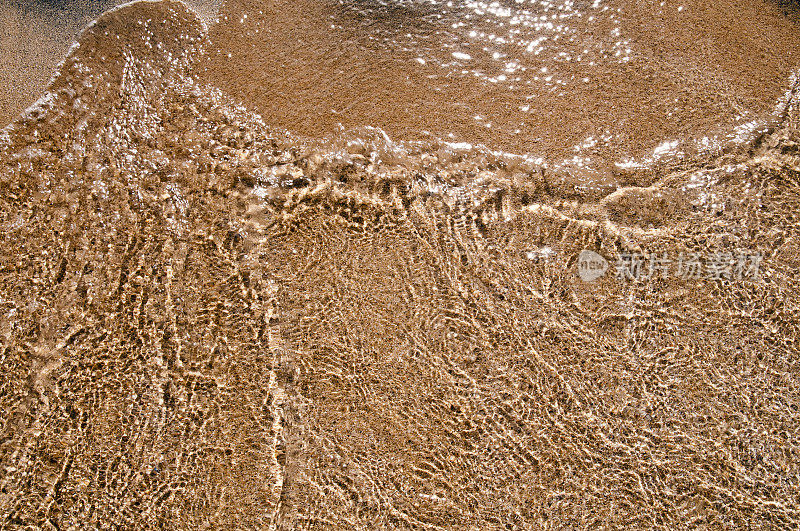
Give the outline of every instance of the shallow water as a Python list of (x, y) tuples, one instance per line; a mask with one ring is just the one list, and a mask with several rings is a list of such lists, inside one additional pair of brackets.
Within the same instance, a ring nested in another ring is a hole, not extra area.
[[(0, 127), (4, 127), (38, 99), (45, 90), (55, 71), (82, 29), (106, 10), (126, 2), (122, 0), (5, 0), (0, 5), (0, 96)], [(187, 0), (186, 4), (196, 11), (206, 23), (212, 22), (223, 0)]]
[[(432, 4), (307, 4), (260, 4), (281, 8), (256, 29), (273, 32), (276, 56), (299, 63), (261, 72), (267, 61), (262, 41), (226, 20), (207, 35), (200, 21), (179, 2), (141, 2), (106, 14), (83, 33), (44, 96), (0, 136), (0, 528), (238, 529), (558, 529), (797, 528), (800, 524), (800, 295), (800, 80), (764, 79), (774, 112), (763, 126), (731, 128), (737, 119), (714, 97), (702, 102), (729, 144), (670, 141), (653, 133), (665, 124), (639, 124), (666, 157), (591, 172), (554, 164), (565, 148), (509, 154), (514, 137), (499, 133), (493, 149), (473, 145), (488, 128), (434, 108), (428, 124), (441, 125), (441, 140), (405, 130), (421, 118), (404, 107), (412, 101), (448, 103), (491, 87), (505, 98), (516, 98), (510, 88), (436, 62), (438, 57), (494, 65), (495, 57), (432, 46), (424, 56), (401, 49), (428, 36), (463, 45), (464, 33), (441, 34)], [(347, 29), (353, 40), (323, 41), (337, 53), (323, 54), (316, 36), (321, 15), (373, 24)], [(395, 68), (407, 61), (453, 74), (451, 84), (404, 85)], [(350, 68), (355, 90), (337, 94), (355, 45), (383, 68), (376, 73), (357, 63)], [(621, 157), (637, 149), (635, 134), (600, 147), (598, 159)], [(691, 101), (706, 72), (689, 81), (678, 75), (671, 86)], [(683, 107), (694, 135), (703, 134), (702, 112)], [(307, 58), (319, 59), (333, 86), (314, 79)], [(554, 120), (555, 136), (584, 138), (565, 121)], [(749, 77), (741, 76), (730, 92), (747, 101)], [(325, 121), (329, 103), (347, 122)], [(783, 50), (762, 59), (773, 66), (787, 57)], [(655, 58), (655, 74), (674, 57)], [(724, 57), (727, 40), (709, 49)], [(601, 65), (614, 78), (614, 59)], [(469, 104), (501, 107), (479, 98)]]
[(539, 0), (495, 2), (422, 0), (399, 2), (359, 1), (262, 1), (232, 0), (225, 4), (219, 25), (212, 27), (206, 78), (264, 116), (268, 122), (300, 134), (322, 135), (359, 126), (381, 127), (393, 140), (420, 139), (427, 135), (519, 153), (536, 154), (554, 163), (577, 155), (596, 158), (594, 165), (610, 164), (631, 157), (643, 157), (664, 142), (715, 136), (768, 114), (786, 88), (790, 73), (800, 64), (800, 30), (771, 1), (608, 1)]
[[(406, 1), (227, 1), (215, 25), (220, 0), (195, 0), (191, 4), (211, 27), (205, 78), (265, 116), (271, 124), (298, 134), (318, 137), (363, 126), (379, 127), (395, 140), (440, 139), (486, 146), (544, 159), (553, 164), (572, 157), (607, 176), (610, 166), (630, 158), (644, 159), (673, 142), (719, 146), (738, 127), (768, 118), (793, 69), (800, 65), (800, 32), (790, 4), (765, 0), (750, 2), (697, 0), (693, 2), (563, 1), (536, 0), (497, 2), (418, 0)], [(25, 0), (3, 6), (2, 77), (9, 89), (0, 96), (0, 124), (8, 121), (38, 97), (79, 29), (105, 9), (122, 2), (109, 1), (48, 3)]]

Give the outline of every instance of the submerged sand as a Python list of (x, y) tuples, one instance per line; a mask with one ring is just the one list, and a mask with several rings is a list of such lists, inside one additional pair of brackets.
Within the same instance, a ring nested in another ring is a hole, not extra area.
[[(178, 2), (138, 3), (104, 16), (84, 34), (43, 100), (0, 135), (0, 411), (0, 519), (7, 528), (284, 529), (794, 528), (800, 525), (798, 322), (800, 93), (795, 83), (775, 102), (772, 120), (739, 142), (645, 167), (615, 166), (616, 185), (588, 189), (565, 171), (527, 158), (440, 142), (394, 143), (378, 130), (363, 130), (328, 144), (301, 143), (196, 75), (207, 42), (201, 23)], [(621, 280), (610, 273), (590, 283), (579, 279), (577, 259), (582, 250), (591, 250), (612, 261), (620, 253), (761, 253), (759, 275)]]
[(221, 88), (273, 125), (302, 135), (319, 136), (362, 126), (381, 127), (391, 138), (427, 140), (433, 137), (517, 153), (535, 154), (553, 163), (576, 156), (601, 173), (620, 159), (643, 157), (665, 141), (711, 138), (770, 113), (800, 61), (800, 27), (772, 0), (595, 0), (457, 1), (273, 0), (228, 0), (221, 9), (219, 23), (210, 27), (208, 52), (196, 69), (201, 79)]

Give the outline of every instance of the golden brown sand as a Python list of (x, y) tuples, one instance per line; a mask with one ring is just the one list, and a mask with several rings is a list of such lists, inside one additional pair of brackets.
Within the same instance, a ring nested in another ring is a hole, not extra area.
[[(57, 66), (64, 58), (82, 28), (106, 10), (118, 4), (123, 4), (125, 0), (6, 0), (0, 6), (0, 89), (0, 127), (4, 127), (38, 99), (46, 89)], [(213, 23), (222, 0), (186, 0), (187, 4), (207, 23)]]
[(612, 1), (449, 2), (458, 5), (485, 7), (446, 8), (443, 1), (433, 10), (424, 2), (408, 2), (405, 8), (381, 7), (379, 2), (358, 1), (230, 0), (222, 7), (220, 23), (211, 28), (209, 54), (200, 67), (205, 78), (265, 117), (269, 124), (307, 135), (321, 135), (361, 126), (381, 127), (393, 139), (426, 139), (424, 132), (443, 138), (519, 153), (533, 153), (555, 162), (578, 154), (592, 159), (600, 169), (625, 157), (644, 155), (666, 140), (702, 138), (765, 115), (786, 88), (786, 79), (800, 64), (800, 28), (770, 0), (682, 0)]
[[(392, 145), (378, 132), (364, 130), (355, 140), (313, 147), (291, 138), (195, 75), (202, 67), (203, 32), (198, 20), (178, 2), (141, 3), (105, 16), (83, 38), (40, 104), (0, 136), (0, 526), (11, 529), (670, 529), (790, 529), (800, 526), (798, 301), (800, 145), (800, 88), (795, 84), (778, 100), (773, 125), (741, 143), (691, 159), (636, 170), (618, 168), (616, 178), (642, 183), (585, 191), (560, 170), (511, 156), (432, 141), (422, 145)], [(675, 278), (618, 281), (611, 273), (589, 284), (579, 279), (576, 259), (583, 248), (612, 259), (621, 252), (710, 253), (746, 250), (764, 255), (759, 275), (739, 279)]]

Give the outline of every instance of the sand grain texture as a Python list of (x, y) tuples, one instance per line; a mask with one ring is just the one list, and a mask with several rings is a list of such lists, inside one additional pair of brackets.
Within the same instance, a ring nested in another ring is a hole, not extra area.
[[(105, 16), (87, 32), (38, 107), (4, 131), (0, 140), (0, 521), (5, 528), (246, 529), (495, 529), (628, 528), (786, 529), (800, 526), (800, 441), (798, 437), (798, 229), (800, 162), (800, 93), (795, 85), (779, 103), (774, 126), (740, 148), (649, 171), (646, 185), (585, 193), (568, 179), (518, 159), (433, 144), (399, 151), (376, 132), (337, 152), (302, 146), (194, 76), (195, 55), (207, 44), (198, 20), (177, 2), (140, 3)], [(629, 282), (607, 276), (589, 285), (576, 277), (575, 260), (582, 248), (604, 254), (645, 249), (667, 253), (754, 250), (764, 254), (760, 278), (739, 280), (669, 279)], [(143, 34), (129, 20), (151, 21)], [(534, 259), (544, 247), (555, 251), (548, 259)]]

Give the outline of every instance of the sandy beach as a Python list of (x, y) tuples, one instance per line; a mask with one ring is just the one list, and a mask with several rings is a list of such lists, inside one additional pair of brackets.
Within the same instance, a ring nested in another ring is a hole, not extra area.
[[(429, 3), (340, 2), (294, 3), (231, 0), (211, 27), (178, 1), (139, 2), (104, 15), (81, 36), (41, 99), (0, 133), (0, 527), (11, 529), (684, 529), (790, 529), (800, 526), (800, 344), (800, 277), (800, 84), (795, 76), (798, 30), (782, 5), (769, 2), (662, 2), (660, 15), (609, 2), (531, 2), (524, 6), (463, 2), (456, 13)], [(559, 97), (550, 87), (584, 67), (556, 60), (558, 46), (545, 45), (554, 78), (535, 85), (536, 50), (513, 57), (479, 35), (490, 23), (505, 31), (513, 17), (554, 15), (598, 58), (593, 88)], [(520, 138), (506, 130), (526, 112), (514, 107), (521, 96), (487, 67), (516, 60), (537, 117)], [(471, 32), (447, 18), (476, 22), (476, 48), (451, 48)], [(601, 52), (627, 39), (630, 61)], [(602, 14), (602, 35), (590, 35), (590, 9)], [(476, 112), (492, 120), (492, 127), (476, 124)], [(587, 143), (607, 128), (612, 139)]]

